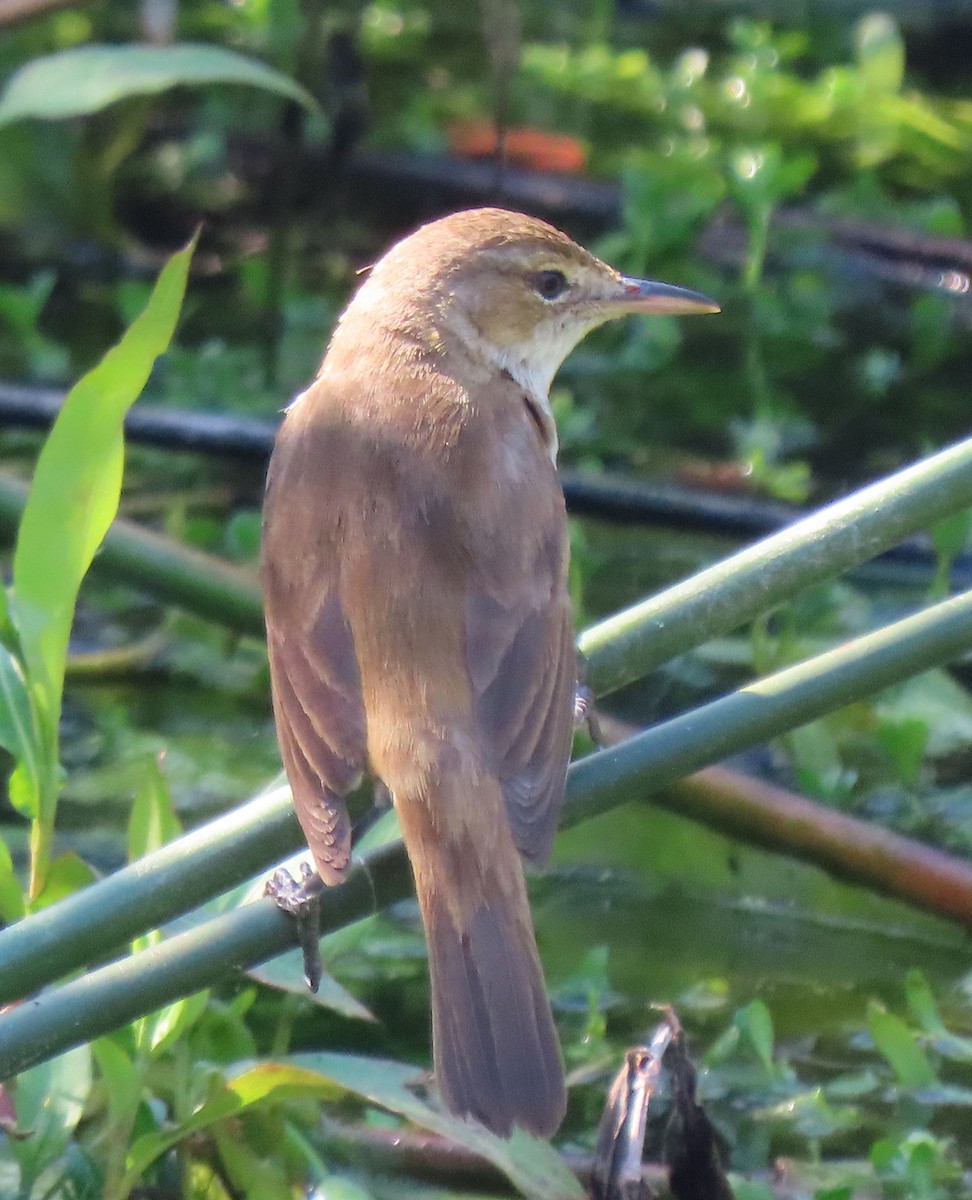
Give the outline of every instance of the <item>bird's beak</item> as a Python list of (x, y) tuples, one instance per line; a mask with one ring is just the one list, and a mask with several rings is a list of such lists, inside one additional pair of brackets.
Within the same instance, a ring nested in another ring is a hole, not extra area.
[(621, 312), (638, 312), (656, 314), (696, 314), (721, 312), (720, 305), (708, 297), (698, 292), (659, 282), (621, 277), (619, 291), (610, 301)]

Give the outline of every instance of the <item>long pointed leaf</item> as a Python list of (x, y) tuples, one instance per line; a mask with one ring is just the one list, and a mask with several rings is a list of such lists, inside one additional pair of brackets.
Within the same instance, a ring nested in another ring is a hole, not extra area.
[(55, 719), (59, 709), (67, 645), (79, 586), (118, 508), (123, 462), (123, 421), (128, 409), (143, 389), (157, 357), (167, 349), (175, 329), (185, 289), (193, 245), (171, 257), (158, 280), (145, 310), (98, 364), (72, 388), (40, 454), (18, 536), (13, 565), (13, 613), (31, 682), (40, 685), (40, 698), (49, 719)]

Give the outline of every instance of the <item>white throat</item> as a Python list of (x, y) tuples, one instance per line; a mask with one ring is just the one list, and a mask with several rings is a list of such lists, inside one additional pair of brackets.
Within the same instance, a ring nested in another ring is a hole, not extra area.
[(559, 448), (558, 434), (549, 396), (549, 392), (553, 377), (561, 364), (562, 359), (555, 362), (546, 361), (538, 362), (534, 352), (527, 359), (517, 352), (519, 348), (515, 347), (502, 354), (494, 351), (491, 357), (498, 367), (507, 374), (522, 388), (542, 428), (547, 449), (552, 462), (556, 466)]
[(568, 317), (560, 324), (552, 323), (534, 331), (531, 337), (519, 343), (509, 343), (501, 347), (481, 334), (463, 314), (452, 312), (453, 325), (460, 324), (462, 337), (467, 346), (474, 347), (485, 361), (507, 374), (522, 388), (541, 426), (551, 461), (556, 465), (559, 446), (557, 431), (549, 397), (552, 380), (565, 358), (586, 333), (604, 318), (593, 321), (588, 325), (579, 325), (575, 318)]

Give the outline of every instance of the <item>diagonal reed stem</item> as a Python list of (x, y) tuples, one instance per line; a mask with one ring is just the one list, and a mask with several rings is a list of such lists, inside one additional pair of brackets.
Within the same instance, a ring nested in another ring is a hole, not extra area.
[[(579, 649), (588, 661), (586, 681), (596, 695), (604, 695), (650, 672), (662, 663), (773, 608), (803, 588), (862, 564), (914, 533), (972, 504), (972, 437), (931, 456), (830, 505), (679, 584), (594, 626), (579, 638)], [(121, 518), (112, 525), (93, 568), (108, 577), (141, 587), (163, 600), (244, 633), (262, 637), (263, 621), (260, 588), (253, 576), (212, 556), (197, 552)], [(8, 472), (0, 470), (0, 530), (15, 531), (26, 499), (27, 484)]]
[[(754, 743), (787, 730), (972, 649), (972, 592), (968, 592), (764, 679), (573, 764), (569, 777), (566, 825), (665, 787), (680, 776)], [(140, 953), (41, 994), (0, 1016), (0, 1078), (6, 1077), (218, 980), (227, 970), (259, 963), (296, 943), (294, 925), (266, 899), (224, 915)], [(360, 863), (346, 884), (324, 893), (321, 925), (325, 932), (361, 917), (410, 892), (410, 873), (402, 845), (398, 843), (376, 852)], [(140, 928), (148, 911), (158, 912), (160, 902), (151, 858), (136, 864), (142, 874), (131, 881), (132, 906), (141, 903)], [(21, 982), (10, 969), (12, 942), (28, 940), (32, 917), (0, 934), (0, 959), (4, 991)], [(189, 872), (204, 870), (218, 851), (205, 844), (181, 859)], [(63, 928), (57, 946), (62, 956), (47, 979), (64, 973), (68, 943)], [(281, 815), (268, 799), (266, 819), (274, 826)], [(88, 905), (99, 886), (88, 889)], [(21, 970), (28, 957), (20, 954)]]
[(911, 534), (972, 505), (972, 439), (967, 439), (834, 503), (676, 585), (595, 625), (579, 637), (579, 649), (589, 662), (585, 680), (596, 695), (604, 695), (648, 674), (666, 661), (769, 610), (808, 586), (825, 581), (870, 559)]

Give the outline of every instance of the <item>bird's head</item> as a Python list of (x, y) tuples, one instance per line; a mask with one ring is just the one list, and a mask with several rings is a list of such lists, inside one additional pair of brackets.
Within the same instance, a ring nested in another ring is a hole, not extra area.
[(424, 226), (392, 248), (376, 265), (358, 297), (370, 307), (410, 314), (437, 339), (460, 343), (465, 351), (507, 372), (539, 399), (546, 397), (553, 376), (568, 353), (592, 328), (629, 313), (686, 314), (719, 312), (719, 305), (702, 294), (662, 283), (627, 278), (550, 225), (535, 218), (499, 209), (475, 209), (456, 213)]

